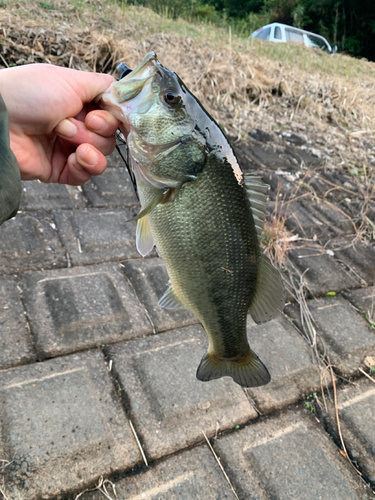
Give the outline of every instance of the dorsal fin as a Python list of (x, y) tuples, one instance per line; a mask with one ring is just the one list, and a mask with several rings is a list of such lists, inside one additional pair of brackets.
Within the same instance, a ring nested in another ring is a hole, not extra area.
[(263, 231), (265, 218), (266, 218), (267, 200), (267, 193), (269, 186), (261, 181), (261, 176), (257, 176), (245, 173), (244, 176), (244, 184), (251, 207), (256, 229), (259, 243), (261, 240), (261, 236)]

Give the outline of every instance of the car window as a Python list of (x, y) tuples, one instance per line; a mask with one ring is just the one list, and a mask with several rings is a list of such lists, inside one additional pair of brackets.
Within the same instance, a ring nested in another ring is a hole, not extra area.
[(282, 37), (281, 28), (278, 26), (275, 27), (274, 38), (276, 39), (280, 39), (281, 41)]
[(293, 30), (287, 29), (285, 29), (286, 36), (286, 40), (290, 42), (296, 42), (294, 43), (302, 44), (303, 42), (303, 35)]
[(310, 42), (312, 46), (316, 48), (320, 48), (324, 50), (328, 50), (327, 43), (326, 45), (325, 41), (320, 38), (313, 35), (308, 34), (306, 35)]
[(262, 40), (269, 40), (271, 28), (269, 27), (261, 30), (257, 37), (258, 38)]

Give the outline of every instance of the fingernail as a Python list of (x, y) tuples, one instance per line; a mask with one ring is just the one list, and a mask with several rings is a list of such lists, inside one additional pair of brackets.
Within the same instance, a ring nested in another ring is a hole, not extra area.
[(89, 119), (87, 123), (87, 126), (97, 131), (101, 131), (105, 129), (103, 128), (106, 128), (107, 124), (105, 120), (95, 115), (92, 115)]
[(78, 130), (76, 125), (68, 119), (64, 119), (59, 123), (55, 129), (56, 133), (57, 133), (68, 138), (72, 138), (76, 135)]
[(86, 164), (90, 165), (94, 165), (97, 163), (98, 159), (98, 155), (94, 149), (89, 146), (88, 146), (86, 150), (83, 154), (84, 155), (80, 155), (80, 159), (84, 161)]

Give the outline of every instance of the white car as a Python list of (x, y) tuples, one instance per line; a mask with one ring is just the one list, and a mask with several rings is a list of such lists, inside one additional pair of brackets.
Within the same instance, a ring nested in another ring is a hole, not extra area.
[(274, 42), (283, 42), (281, 43), (293, 42), (299, 44), (303, 44), (308, 47), (320, 48), (332, 54), (336, 52), (337, 48), (336, 46), (332, 48), (326, 39), (319, 35), (297, 28), (279, 23), (272, 23), (256, 30), (249, 38), (257, 38), (262, 40), (266, 40)]

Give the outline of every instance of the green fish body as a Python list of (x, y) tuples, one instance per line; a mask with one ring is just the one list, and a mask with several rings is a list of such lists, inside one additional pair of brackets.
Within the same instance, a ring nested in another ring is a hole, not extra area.
[(171, 284), (158, 304), (164, 308), (186, 307), (199, 318), (209, 338), (209, 347), (197, 370), (197, 379), (204, 381), (230, 375), (238, 384), (247, 387), (261, 386), (271, 381), (266, 368), (249, 346), (246, 331), (246, 324), (248, 311), (257, 323), (273, 319), (284, 306), (283, 289), (279, 274), (262, 252), (259, 242), (265, 216), (267, 186), (261, 183), (259, 178), (243, 174), (227, 140), (217, 124), (175, 74), (163, 67), (152, 53), (147, 55), (140, 65), (122, 80), (113, 84), (107, 93), (102, 96), (101, 106), (111, 110), (123, 123), (123, 130), (127, 138), (142, 209), (137, 218), (137, 247), (142, 255), (146, 255), (155, 245), (167, 268)]

